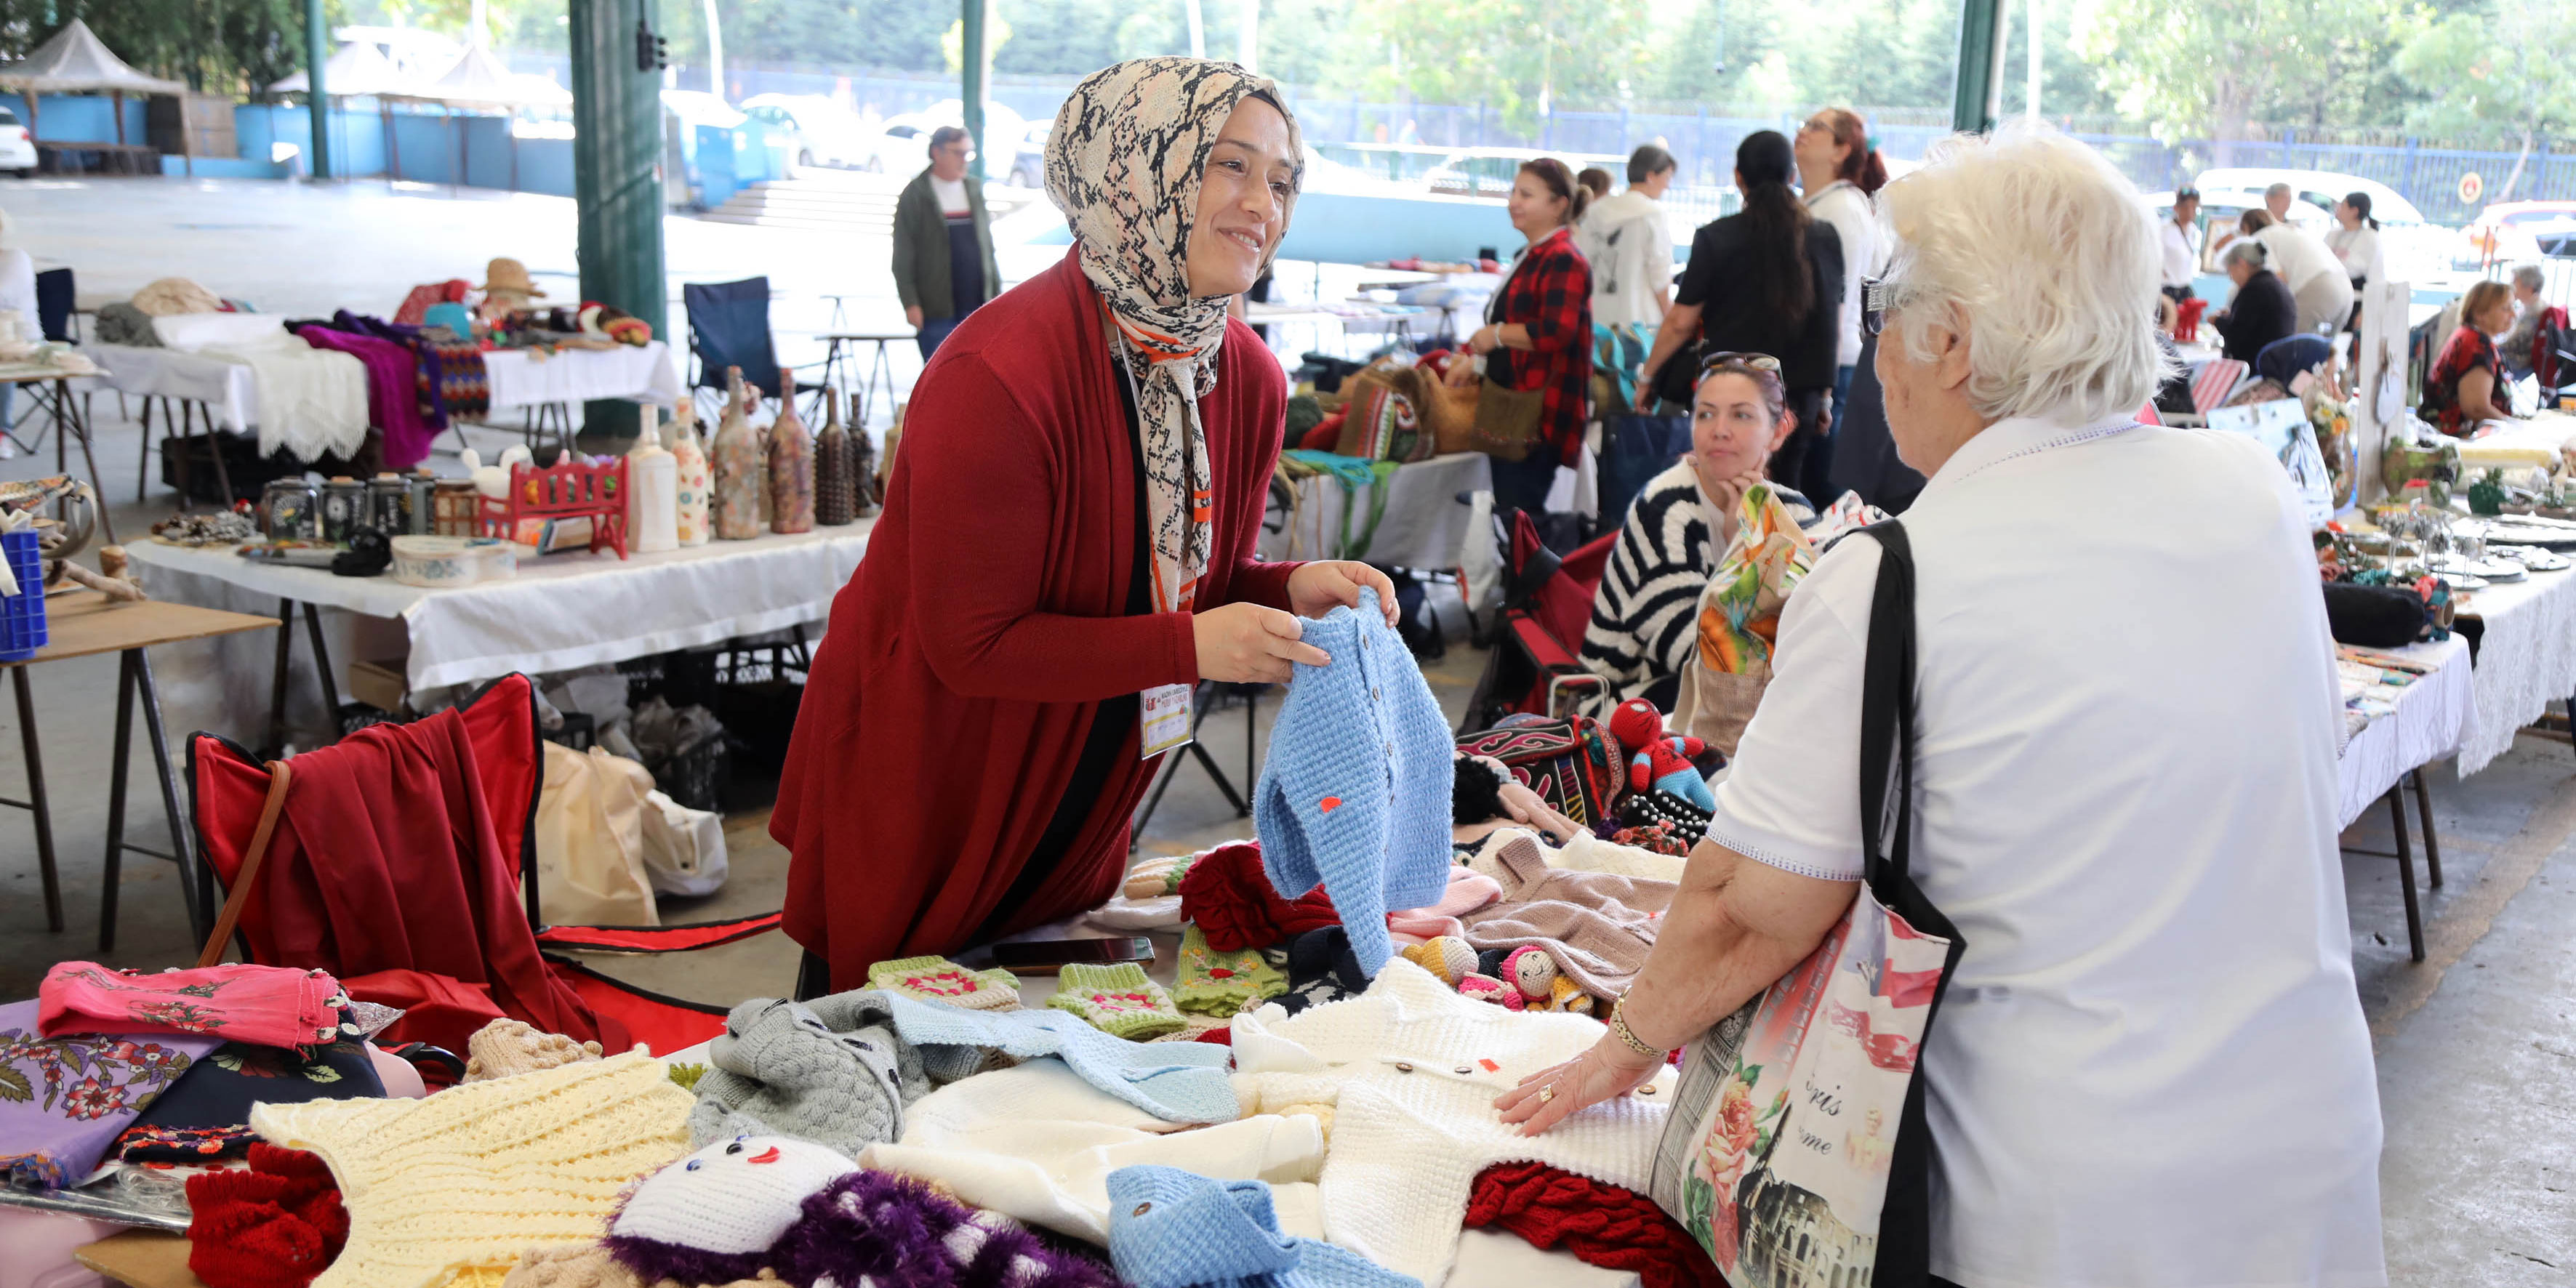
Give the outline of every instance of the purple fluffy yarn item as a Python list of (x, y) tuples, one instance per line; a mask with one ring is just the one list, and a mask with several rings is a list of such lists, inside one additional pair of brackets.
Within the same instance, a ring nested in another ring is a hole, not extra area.
[(840, 1286), (868, 1282), (879, 1288), (1119, 1288), (1109, 1268), (1077, 1253), (1053, 1248), (1024, 1227), (979, 1223), (975, 1210), (945, 1198), (909, 1178), (865, 1169), (842, 1175), (802, 1203), (802, 1216), (767, 1251), (737, 1255), (719, 1254), (648, 1239), (611, 1235), (603, 1243), (613, 1257), (649, 1284), (668, 1280), (687, 1285), (718, 1285), (755, 1277), (766, 1268), (790, 1288), (811, 1288), (823, 1279)]

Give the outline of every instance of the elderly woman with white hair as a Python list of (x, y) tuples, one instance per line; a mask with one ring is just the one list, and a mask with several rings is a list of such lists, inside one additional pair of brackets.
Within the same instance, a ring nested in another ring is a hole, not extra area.
[[(2131, 185), (2098, 154), (2043, 127), (2012, 126), (1994, 140), (1958, 138), (1880, 195), (1897, 254), (1864, 326), (1885, 328), (1875, 361), (1897, 450), (1930, 481), (1899, 523), (1914, 566), (1911, 878), (1964, 944), (1919, 1057), (1928, 1158), (1890, 1186), (1928, 1200), (1925, 1267), (1938, 1283), (1962, 1285), (2384, 1285), (2377, 1180), (2381, 1131), (2368, 1035), (2355, 990), (2336, 839), (2338, 691), (2306, 522), (2284, 472), (2248, 438), (2139, 425), (2133, 416), (2164, 373), (2146, 305), (2159, 281), (2157, 233)], [(1503, 1095), (1502, 1117), (1533, 1133), (1648, 1082), (1664, 1059), (1806, 960), (1846, 916), (1864, 868), (1859, 784), (1863, 665), (1885, 545), (1863, 537), (1832, 547), (1785, 606), (1771, 679), (1646, 966), (1594, 1048)]]

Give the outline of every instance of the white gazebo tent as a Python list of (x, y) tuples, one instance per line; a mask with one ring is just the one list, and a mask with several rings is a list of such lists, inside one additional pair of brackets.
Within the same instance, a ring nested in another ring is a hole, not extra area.
[[(403, 72), (372, 43), (354, 42), (344, 45), (325, 62), (325, 98), (336, 100), (346, 97), (383, 97), (401, 94), (416, 87), (415, 79)], [(328, 121), (331, 109), (327, 103), (310, 102), (309, 72), (299, 71), (267, 87), (273, 93), (304, 93), (317, 121)], [(393, 132), (389, 112), (384, 114), (383, 129), (388, 150), (392, 147)]]
[(42, 46), (0, 74), (0, 88), (20, 90), (27, 100), (29, 137), (38, 135), (37, 96), (43, 93), (107, 92), (113, 97), (118, 144), (126, 144), (122, 105), (125, 94), (184, 94), (187, 87), (179, 82), (152, 77), (137, 71), (109, 50), (81, 19), (75, 17)]
[[(478, 45), (469, 45), (449, 69), (426, 85), (386, 96), (412, 101), (441, 103), (445, 108), (493, 108), (509, 110), (525, 107), (572, 107), (573, 94), (545, 78), (512, 73), (492, 53)], [(456, 181), (461, 184), (466, 172), (465, 134), (458, 130)], [(511, 155), (514, 187), (516, 182), (516, 148)]]

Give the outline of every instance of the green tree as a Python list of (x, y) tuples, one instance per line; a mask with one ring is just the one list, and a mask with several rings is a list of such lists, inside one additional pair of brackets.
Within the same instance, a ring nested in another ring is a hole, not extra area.
[(1374, 3), (1356, 12), (1345, 42), (1345, 74), (1359, 93), (1390, 98), (1407, 93), (1425, 102), (1490, 104), (1508, 127), (1524, 133), (1536, 130), (1542, 104), (1566, 107), (1604, 104), (1637, 94), (1643, 71), (1653, 64), (1646, 0), (1417, 0), (1406, 5)]
[[(144, 71), (214, 92), (252, 93), (302, 67), (304, 18), (301, 0), (51, 0), (0, 0), (0, 55), (18, 59), (39, 46), (75, 17), (83, 20), (112, 52)], [(326, 6), (326, 16), (337, 15), (340, 5), (334, 0)]]
[(2556, 46), (2562, 15), (2500, 2), (2484, 12), (2453, 14), (2429, 24), (2406, 43), (2394, 62), (2398, 73), (2424, 93), (2424, 99), (2409, 112), (2409, 123), (2432, 134), (2514, 137), (2520, 150), (2513, 169), (2489, 200), (2511, 201), (2535, 143), (2548, 133), (2576, 128), (2576, 75)]
[(2236, 0), (2220, 4), (2151, 5), (2127, 0), (2086, 0), (2075, 22), (2075, 48), (2099, 71), (2103, 87), (2116, 95), (2122, 112), (2147, 120), (2165, 137), (2200, 135), (2215, 140), (2221, 164), (2255, 122), (2368, 123), (2385, 112), (2372, 101), (2402, 21), (2406, 0)]

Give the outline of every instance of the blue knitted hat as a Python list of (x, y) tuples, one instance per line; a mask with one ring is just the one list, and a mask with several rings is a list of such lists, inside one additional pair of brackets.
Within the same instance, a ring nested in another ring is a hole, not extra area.
[(1453, 744), (1446, 721), (1409, 651), (1386, 622), (1375, 591), (1363, 591), (1359, 610), (1339, 606), (1322, 619), (1303, 622), (1303, 639), (1331, 655), (1327, 667), (1296, 665), (1255, 794), (1255, 817), (1266, 873), (1281, 896), (1294, 899), (1322, 883), (1337, 910), (1361, 969), (1373, 977), (1393, 953), (1384, 918), (1389, 910), (1427, 906), (1445, 893), (1450, 850)]

